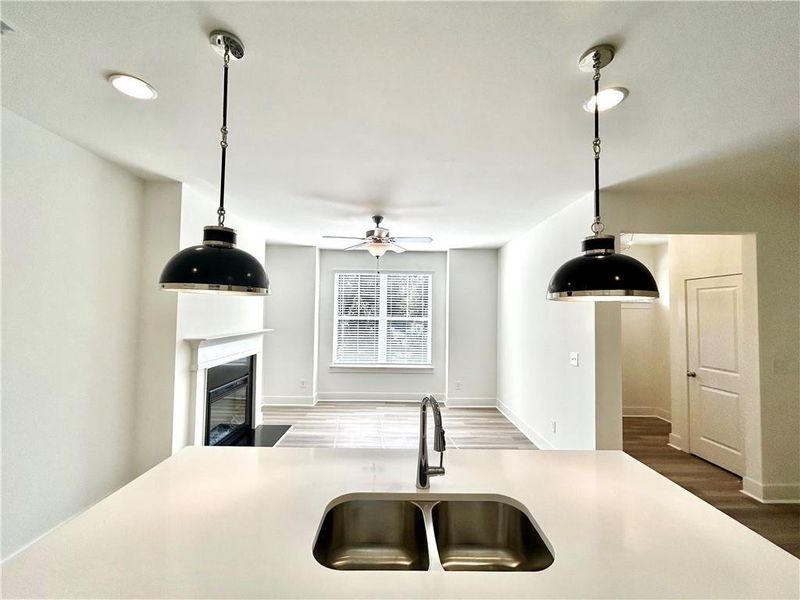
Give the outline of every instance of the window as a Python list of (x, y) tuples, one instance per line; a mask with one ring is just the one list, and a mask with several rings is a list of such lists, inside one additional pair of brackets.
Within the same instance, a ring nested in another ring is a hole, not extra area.
[(430, 308), (432, 275), (428, 273), (410, 272), (359, 272), (336, 272), (334, 284), (334, 336), (333, 363), (343, 365), (431, 365), (431, 312)]

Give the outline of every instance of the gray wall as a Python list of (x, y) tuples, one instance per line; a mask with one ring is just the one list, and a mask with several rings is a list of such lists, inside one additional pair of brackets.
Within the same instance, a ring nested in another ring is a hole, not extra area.
[(496, 400), (497, 249), (469, 249), (444, 252), (408, 252), (399, 255), (389, 254), (382, 260), (382, 270), (424, 270), (433, 271), (432, 368), (427, 370), (350, 368), (331, 368), (333, 325), (333, 274), (338, 269), (375, 270), (375, 259), (365, 252), (348, 252), (299, 246), (267, 245), (266, 263), (273, 285), (273, 293), (264, 303), (265, 327), (276, 329), (265, 336), (264, 404), (290, 404), (309, 405), (318, 400), (370, 399), (375, 400), (418, 400), (421, 394), (433, 391), (453, 405), (494, 405)]
[(449, 406), (468, 405), (494, 406), (496, 402), (497, 374), (497, 249), (457, 249), (449, 251), (448, 270), (448, 357), (447, 392)]
[(445, 396), (445, 340), (446, 318), (447, 257), (445, 252), (408, 252), (400, 254), (389, 253), (381, 261), (381, 271), (408, 270), (433, 271), (432, 307), (432, 369), (422, 373), (414, 370), (402, 371), (385, 369), (380, 372), (366, 368), (356, 369), (332, 367), (334, 271), (339, 270), (375, 270), (376, 260), (365, 251), (322, 250), (320, 254), (320, 275), (318, 399), (331, 399), (414, 400), (429, 392)]
[(264, 327), (276, 330), (264, 336), (263, 402), (267, 404), (313, 404), (316, 373), (316, 323), (318, 315), (317, 280), (318, 251), (315, 247), (278, 245), (271, 244), (266, 246), (265, 261), (273, 292), (264, 302)]

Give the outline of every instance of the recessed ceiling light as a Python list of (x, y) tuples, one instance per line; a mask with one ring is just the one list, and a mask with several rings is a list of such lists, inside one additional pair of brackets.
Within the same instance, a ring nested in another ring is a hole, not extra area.
[(137, 99), (148, 100), (153, 100), (158, 96), (157, 91), (148, 83), (140, 79), (130, 75), (117, 73), (109, 76), (108, 80), (111, 85), (120, 92), (126, 95)]
[[(606, 111), (620, 104), (627, 96), (629, 92), (625, 87), (613, 87), (601, 90), (598, 94), (599, 102), (599, 111)], [(594, 112), (594, 96), (583, 104), (584, 110), (588, 112)]]

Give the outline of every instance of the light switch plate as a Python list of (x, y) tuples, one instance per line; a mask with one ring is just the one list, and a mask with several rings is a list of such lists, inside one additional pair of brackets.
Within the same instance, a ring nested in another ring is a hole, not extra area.
[(579, 353), (577, 352), (570, 352), (569, 360), (570, 364), (571, 365), (577, 367), (579, 366)]

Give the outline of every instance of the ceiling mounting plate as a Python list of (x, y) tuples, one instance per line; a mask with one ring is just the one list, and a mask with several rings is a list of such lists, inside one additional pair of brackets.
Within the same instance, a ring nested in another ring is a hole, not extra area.
[(588, 72), (594, 72), (594, 60), (596, 54), (599, 59), (599, 66), (601, 69), (611, 63), (615, 55), (615, 48), (610, 45), (598, 45), (587, 50), (580, 58), (578, 62), (578, 66), (581, 71)]
[(216, 52), (224, 57), (226, 42), (229, 48), (231, 60), (241, 60), (244, 56), (244, 48), (243, 44), (239, 38), (233, 34), (223, 30), (214, 30), (209, 36), (209, 42)]

